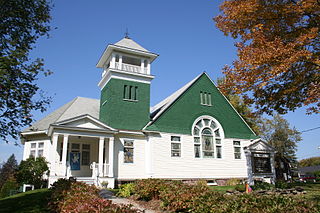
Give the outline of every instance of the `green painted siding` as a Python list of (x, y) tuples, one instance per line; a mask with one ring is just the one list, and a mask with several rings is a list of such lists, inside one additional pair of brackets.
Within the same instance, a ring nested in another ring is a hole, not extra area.
[[(100, 107), (100, 120), (113, 128), (131, 130), (140, 130), (149, 122), (150, 106), (150, 85), (148, 84), (131, 81), (122, 80), (118, 79), (111, 79), (106, 85), (101, 92)], [(130, 86), (137, 87), (137, 101), (131, 100), (123, 100), (124, 92), (124, 85)]]
[[(196, 118), (203, 115), (208, 115), (213, 117), (218, 120), (224, 129), (225, 137), (229, 138), (252, 139), (256, 137), (240, 117), (210, 80), (206, 74), (203, 74), (200, 78), (163, 113), (151, 126), (147, 127), (147, 130), (151, 130), (170, 133), (185, 134), (191, 134), (192, 125)], [(200, 104), (200, 92), (211, 93), (211, 98), (212, 106), (205, 106)]]

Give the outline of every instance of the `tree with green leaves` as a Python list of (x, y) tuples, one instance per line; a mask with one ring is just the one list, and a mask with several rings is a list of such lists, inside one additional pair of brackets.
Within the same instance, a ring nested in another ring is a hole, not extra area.
[(22, 161), (21, 162), (18, 168), (18, 170), (16, 176), (18, 183), (23, 184), (31, 184), (35, 186), (35, 188), (40, 188), (44, 186), (44, 181), (43, 176), (49, 171), (48, 164), (45, 158), (43, 157), (33, 158), (35, 157), (31, 157), (26, 160)]
[(17, 170), (18, 166), (16, 159), (14, 154), (13, 153), (3, 165), (0, 170), (0, 190), (2, 187), (9, 178), (14, 177), (15, 174)]
[(290, 165), (292, 171), (297, 168), (297, 160), (296, 155), (297, 147), (297, 143), (302, 140), (301, 133), (294, 128), (291, 128), (288, 121), (278, 114), (274, 114), (272, 119), (265, 120), (264, 124), (262, 127), (262, 136), (270, 145), (274, 147), (276, 151), (275, 156), (275, 167), (279, 177), (284, 173), (282, 170), (282, 166), (284, 163)]
[(50, 2), (46, 0), (0, 0), (0, 138), (7, 142), (9, 141), (9, 138), (18, 139), (21, 127), (31, 124), (33, 120), (31, 112), (35, 110), (45, 111), (52, 98), (45, 96), (36, 83), (36, 81), (41, 73), (48, 76), (51, 72), (44, 69), (44, 60), (39, 58), (31, 59), (29, 55), (30, 51), (35, 47), (35, 43), (40, 36), (47, 36), (50, 29), (49, 23), (51, 19), (50, 12), (51, 9)]
[(300, 167), (304, 167), (315, 166), (320, 165), (320, 157), (311, 157), (309, 158), (303, 159), (299, 161), (299, 165)]

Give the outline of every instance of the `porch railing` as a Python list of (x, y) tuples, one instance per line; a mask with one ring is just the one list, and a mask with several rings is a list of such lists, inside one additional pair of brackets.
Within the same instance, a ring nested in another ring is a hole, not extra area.
[(100, 176), (99, 172), (99, 163), (94, 162), (90, 165), (90, 169), (92, 170), (92, 177), (95, 178), (98, 176), (99, 176), (107, 177), (109, 173), (109, 164), (105, 163), (103, 165), (102, 169), (102, 173)]
[(122, 65), (120, 68), (119, 62), (115, 62), (115, 68), (118, 69), (130, 72), (139, 73), (147, 73), (147, 68), (145, 68), (142, 70), (141, 71), (141, 66), (134, 65), (130, 64), (122, 63)]

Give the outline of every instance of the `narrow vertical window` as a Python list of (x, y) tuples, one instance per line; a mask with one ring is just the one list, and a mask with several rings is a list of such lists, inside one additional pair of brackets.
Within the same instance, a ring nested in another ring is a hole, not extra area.
[(200, 152), (201, 154), (200, 148), (200, 144), (195, 144), (194, 147), (195, 158), (199, 158), (201, 157), (200, 154), (201, 156)]
[(125, 140), (124, 143), (124, 163), (133, 163), (134, 151), (134, 143), (133, 141)]
[(207, 105), (207, 93), (205, 91), (204, 96), (204, 100), (203, 104), (206, 105)]
[(127, 87), (129, 86), (125, 85), (124, 84), (123, 95), (123, 99), (127, 99)]
[(90, 165), (90, 144), (82, 144), (82, 165)]
[(209, 158), (213, 158), (214, 156), (214, 145), (212, 132), (209, 128), (205, 128), (202, 132), (202, 143), (203, 157)]
[(212, 102), (211, 93), (203, 92), (201, 90), (200, 95), (200, 103), (201, 105), (212, 106)]
[(233, 141), (234, 151), (234, 158), (237, 159), (241, 159), (241, 146), (240, 141)]
[(211, 100), (211, 93), (209, 93), (207, 94), (208, 98), (208, 105), (211, 106), (212, 105)]
[(171, 157), (181, 157), (181, 146), (180, 137), (178, 136), (171, 136)]
[(31, 147), (29, 157), (36, 157), (36, 145), (38, 144), (34, 143), (31, 143)]
[(132, 86), (129, 86), (129, 92), (128, 99), (130, 99), (131, 101), (132, 97)]
[(44, 143), (43, 142), (39, 142), (38, 145), (38, 152), (37, 156), (39, 157), (43, 157), (43, 155)]
[(138, 96), (137, 98), (138, 94), (138, 87), (136, 85), (134, 95), (134, 100), (138, 100)]

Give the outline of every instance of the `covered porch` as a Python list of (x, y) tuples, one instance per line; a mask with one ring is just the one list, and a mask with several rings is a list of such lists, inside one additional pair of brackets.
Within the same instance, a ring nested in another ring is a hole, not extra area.
[(90, 118), (91, 117), (84, 116), (84, 117), (64, 122), (51, 126), (51, 135), (52, 152), (50, 155), (50, 165), (49, 186), (54, 182), (60, 178), (69, 178), (71, 177), (100, 186), (103, 181), (108, 181), (110, 187), (114, 187), (114, 136), (115, 130)]

